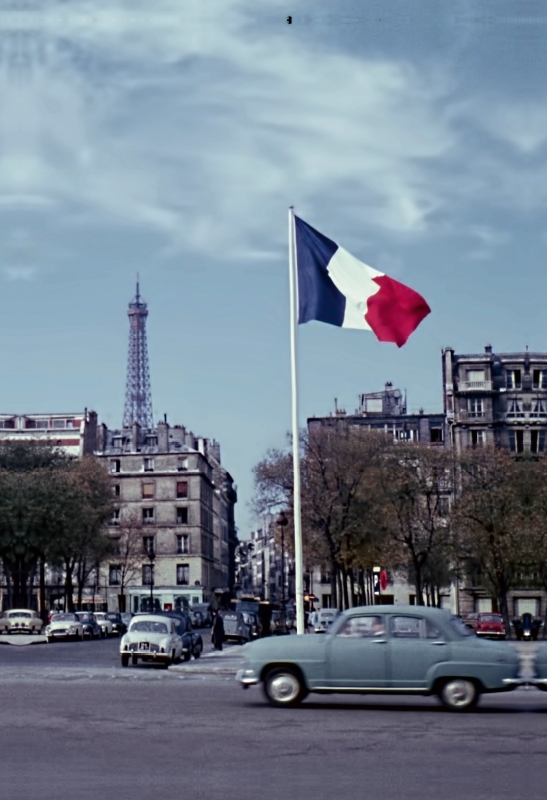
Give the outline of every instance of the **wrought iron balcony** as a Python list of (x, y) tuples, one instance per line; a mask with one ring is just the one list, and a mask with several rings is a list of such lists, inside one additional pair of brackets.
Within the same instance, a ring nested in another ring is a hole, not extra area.
[(488, 391), (492, 391), (492, 381), (488, 380), (489, 381), (459, 381), (458, 387), (458, 391), (481, 391), (483, 392)]

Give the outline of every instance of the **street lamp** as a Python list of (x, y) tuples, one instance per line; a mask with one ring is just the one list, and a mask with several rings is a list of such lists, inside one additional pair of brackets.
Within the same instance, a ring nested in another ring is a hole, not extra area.
[(150, 613), (154, 612), (153, 590), (154, 584), (154, 562), (155, 556), (153, 540), (151, 540), (149, 544), (148, 551), (147, 555), (150, 561)]
[(287, 634), (286, 621), (285, 594), (285, 561), (284, 538), (284, 532), (285, 528), (288, 524), (288, 520), (284, 512), (282, 510), (275, 521), (280, 530), (281, 540), (281, 574), (282, 604), (280, 619), (280, 623), (277, 629), (277, 633), (282, 634)]

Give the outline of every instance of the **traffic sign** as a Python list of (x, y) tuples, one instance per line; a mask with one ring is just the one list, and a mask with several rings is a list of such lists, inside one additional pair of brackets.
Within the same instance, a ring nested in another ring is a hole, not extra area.
[(380, 571), (379, 582), (381, 591), (385, 591), (387, 589), (388, 585), (388, 576), (386, 571), (384, 570)]

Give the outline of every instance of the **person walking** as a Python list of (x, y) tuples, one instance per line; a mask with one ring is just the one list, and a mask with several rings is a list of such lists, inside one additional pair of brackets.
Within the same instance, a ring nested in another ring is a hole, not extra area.
[(223, 649), (223, 644), (225, 637), (224, 626), (222, 617), (217, 610), (214, 614), (212, 629), (211, 634), (211, 639), (214, 646), (215, 650), (222, 651)]

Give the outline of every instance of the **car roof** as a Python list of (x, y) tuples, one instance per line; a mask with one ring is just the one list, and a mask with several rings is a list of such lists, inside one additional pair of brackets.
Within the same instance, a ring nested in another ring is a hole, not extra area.
[(450, 610), (426, 606), (395, 604), (388, 605), (360, 606), (351, 608), (345, 611), (343, 615), (363, 614), (361, 613), (382, 615), (385, 614), (394, 614), (417, 615), (428, 617), (437, 618), (441, 616), (445, 619)]

